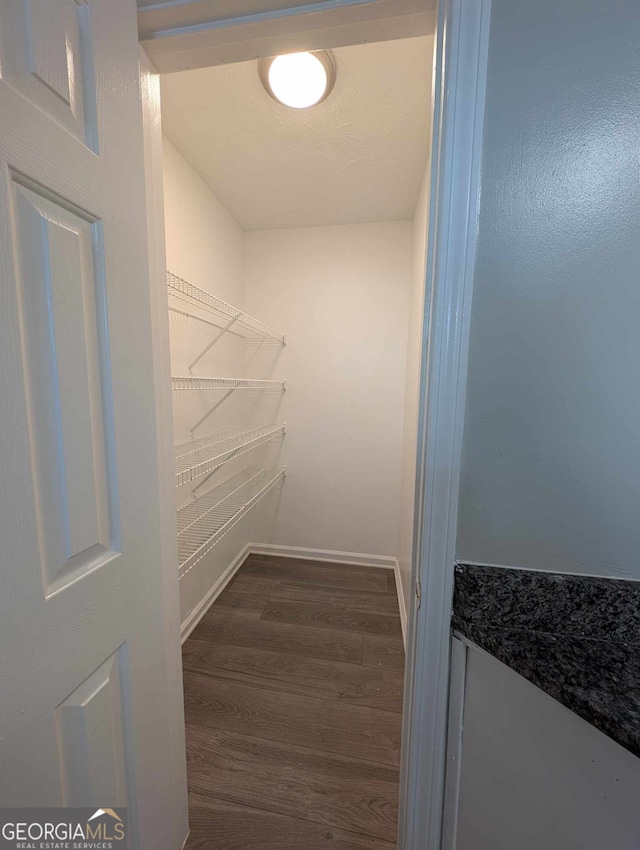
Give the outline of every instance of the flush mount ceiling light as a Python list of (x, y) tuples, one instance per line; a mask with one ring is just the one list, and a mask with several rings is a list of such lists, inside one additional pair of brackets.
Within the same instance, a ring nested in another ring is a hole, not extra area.
[(336, 75), (335, 62), (330, 51), (321, 51), (293, 53), (261, 60), (259, 64), (259, 72), (261, 80), (266, 90), (275, 100), (288, 107), (298, 109), (305, 109), (316, 105), (325, 99), (334, 87)]

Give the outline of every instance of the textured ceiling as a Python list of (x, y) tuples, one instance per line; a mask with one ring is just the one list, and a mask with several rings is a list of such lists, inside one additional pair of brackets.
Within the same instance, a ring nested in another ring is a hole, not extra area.
[(307, 111), (289, 110), (271, 99), (259, 81), (256, 61), (161, 76), (164, 132), (246, 230), (408, 219), (412, 217), (425, 165), (428, 145), (432, 40), (431, 36), (340, 48), (334, 51), (338, 69), (336, 86), (326, 101)]

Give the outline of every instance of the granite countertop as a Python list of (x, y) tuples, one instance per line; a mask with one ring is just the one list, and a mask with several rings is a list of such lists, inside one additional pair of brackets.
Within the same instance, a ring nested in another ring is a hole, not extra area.
[(640, 582), (626, 581), (493, 567), (480, 567), (462, 564), (456, 567), (452, 626), (465, 637), (491, 654), (636, 755), (640, 757)]

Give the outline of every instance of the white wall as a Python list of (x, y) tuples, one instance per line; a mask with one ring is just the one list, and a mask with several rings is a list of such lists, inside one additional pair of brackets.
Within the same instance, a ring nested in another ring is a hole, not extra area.
[(168, 268), (205, 289), (214, 292), (218, 297), (241, 306), (244, 299), (244, 231), (177, 149), (165, 136), (163, 140), (166, 244)]
[[(165, 220), (168, 270), (197, 286), (241, 308), (244, 304), (244, 231), (175, 147), (164, 136)], [(216, 331), (208, 325), (170, 313), (172, 375), (188, 375), (187, 366), (212, 339)], [(244, 343), (238, 336), (227, 335), (221, 339), (193, 370), (195, 375), (240, 377), (244, 376)], [(212, 404), (212, 393), (188, 394), (174, 392), (174, 425), (176, 443), (191, 439), (190, 428)], [(237, 394), (220, 408), (219, 412), (198, 430), (196, 436), (204, 436), (208, 433), (241, 424), (244, 417), (244, 398)]]
[(401, 525), (398, 557), (405, 608), (408, 612), (411, 596), (411, 582), (415, 497), (417, 447), (420, 378), (422, 357), (425, 301), (427, 240), (428, 234), (429, 188), (430, 167), (427, 166), (413, 220), (412, 239), (412, 278), (411, 283), (405, 392), (401, 496)]
[(253, 411), (257, 419), (275, 416), (288, 423), (288, 431), (281, 457), (288, 467), (286, 486), (270, 498), (271, 510), (261, 511), (252, 531), (254, 542), (357, 553), (397, 556), (399, 548), (401, 472), (404, 396), (411, 273), (412, 222), (366, 224), (246, 233), (246, 302), (248, 311), (285, 332), (288, 344), (279, 357), (267, 352), (272, 378), (286, 378), (289, 386), (278, 411)]
[[(241, 308), (244, 304), (244, 232), (174, 146), (165, 137), (163, 147), (166, 247), (168, 269), (191, 283)], [(181, 613), (183, 622), (249, 540), (249, 520), (244, 520), (180, 581)], [(187, 375), (187, 365), (203, 349), (216, 333), (216, 329), (197, 321), (170, 313), (172, 375)], [(193, 370), (195, 375), (243, 378), (245, 369), (244, 343), (236, 337), (229, 336), (222, 339)], [(190, 428), (219, 397), (218, 393), (173, 392), (175, 442), (183, 442), (191, 439)], [(236, 393), (195, 433), (197, 437), (246, 423), (249, 409), (241, 393)], [(177, 490), (178, 507), (191, 499), (192, 487), (185, 484)], [(227, 464), (215, 477), (223, 480), (244, 463)]]
[(478, 252), (473, 306), (457, 555), (461, 560), (592, 574), (640, 577), (638, 513), (640, 502), (640, 395), (637, 375), (640, 358), (640, 168), (640, 98), (640, 21), (637, 0), (536, 0), (493, 0), (490, 40)]

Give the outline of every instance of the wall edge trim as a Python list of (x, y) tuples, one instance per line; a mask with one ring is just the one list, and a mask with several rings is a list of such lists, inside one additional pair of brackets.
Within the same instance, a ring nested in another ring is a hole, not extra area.
[(407, 642), (407, 626), (408, 618), (402, 582), (402, 578), (400, 569), (399, 560), (395, 559), (394, 571), (396, 590), (400, 615), (402, 634), (405, 653), (406, 656)]
[(444, 805), (450, 683), (450, 623), (456, 549), (456, 537), (470, 329), (470, 306), (473, 294), (482, 151), (484, 108), (492, 0), (439, 0), (433, 87), (434, 108), (427, 273), (429, 319), (425, 328), (419, 413), (413, 580), (421, 581), (421, 607), (410, 606), (402, 743), (398, 846), (404, 850), (441, 849)]

